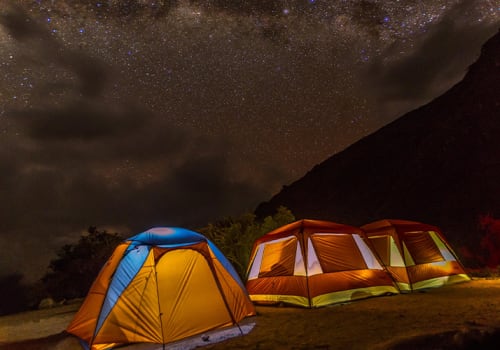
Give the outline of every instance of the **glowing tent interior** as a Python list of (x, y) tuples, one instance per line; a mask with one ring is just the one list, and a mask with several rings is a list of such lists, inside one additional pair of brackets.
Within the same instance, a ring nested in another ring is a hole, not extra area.
[(401, 220), (380, 220), (360, 227), (365, 231), (380, 259), (391, 274), (402, 292), (425, 289), (454, 283), (463, 282), (470, 280), (459, 260), (439, 229), (431, 225), (417, 222)]
[(81, 307), (67, 328), (67, 332), (79, 337), (88, 349), (107, 349), (116, 345), (130, 343), (154, 343), (165, 344), (221, 327), (237, 324), (247, 316), (255, 315), (255, 309), (243, 285), (236, 272), (229, 262), (213, 243), (200, 234), (181, 228), (153, 228), (130, 238), (118, 246), (103, 268), (90, 289)]
[(319, 307), (331, 304), (374, 296), (399, 293), (391, 278), (369, 246), (368, 240), (361, 229), (350, 226), (326, 221), (312, 220), (300, 220), (277, 229), (257, 239), (254, 244), (247, 272), (247, 281), (246, 286), (251, 299), (254, 303), (269, 304), (283, 303), (307, 307)]

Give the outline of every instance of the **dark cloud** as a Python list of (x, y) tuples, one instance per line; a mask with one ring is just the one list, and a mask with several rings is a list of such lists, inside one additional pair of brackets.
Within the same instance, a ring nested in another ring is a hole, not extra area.
[(49, 33), (43, 28), (26, 13), (22, 7), (11, 4), (9, 10), (4, 12), (0, 16), (0, 22), (16, 40), (22, 41), (31, 39), (32, 38), (36, 38), (50, 42), (54, 42), (50, 38)]
[[(195, 227), (203, 225), (224, 215), (236, 215), (255, 206), (260, 199), (269, 194), (254, 182), (239, 180), (232, 164), (226, 158), (230, 144), (172, 124), (168, 116), (154, 113), (133, 100), (118, 103), (106, 96), (105, 81), (113, 78), (105, 64), (91, 57), (71, 50), (53, 37), (45, 26), (40, 25), (19, 8), (14, 8), (2, 16), (2, 24), (17, 42), (21, 55), (31, 58), (23, 63), (33, 69), (42, 62), (56, 69), (62, 68), (75, 78), (75, 84), (53, 80), (39, 91), (38, 103), (28, 108), (9, 108), (4, 116), (13, 125), (8, 135), (0, 140), (0, 231), (0, 245), (12, 247), (0, 256), (0, 273), (14, 266), (30, 274), (29, 278), (40, 277), (57, 248), (74, 239), (90, 225), (115, 228), (125, 234), (134, 233), (158, 225)], [(26, 244), (22, 245), (18, 238), (25, 234)], [(68, 90), (75, 92), (66, 96)]]
[[(24, 163), (15, 162), (5, 154), (0, 160), (3, 164), (1, 180), (2, 207), (0, 219), (4, 243), (8, 246), (8, 240), (17, 241), (21, 233), (29, 243), (20, 250), (12, 249), (2, 254), (0, 265), (19, 266), (25, 264), (23, 256), (31, 256), (30, 260), (39, 265), (36, 269), (32, 268), (25, 270), (36, 275), (44, 271), (56, 248), (74, 239), (90, 225), (116, 228), (125, 234), (142, 231), (153, 226), (181, 226), (195, 228), (220, 217), (222, 213), (237, 215), (248, 209), (248, 203), (255, 205), (260, 198), (264, 198), (267, 194), (263, 189), (248, 183), (228, 180), (233, 177), (228, 163), (221, 155), (223, 150), (207, 149), (207, 145), (200, 142), (198, 146), (182, 144), (183, 159), (178, 159), (177, 154), (158, 156), (151, 165), (135, 161), (131, 164), (142, 169), (126, 168), (118, 172), (119, 159), (109, 159), (109, 167), (105, 169), (105, 159), (95, 161), (91, 154), (87, 154), (85, 161), (60, 163), (40, 162), (36, 155), (40, 150), (33, 154), (26, 150), (17, 156), (24, 158)], [(143, 147), (143, 152), (156, 150)], [(152, 173), (150, 178), (145, 177), (148, 170)], [(26, 163), (29, 158), (33, 163)]]
[(40, 140), (65, 140), (76, 139), (89, 140), (106, 137), (119, 136), (132, 130), (139, 131), (141, 126), (146, 122), (147, 117), (138, 110), (134, 111), (129, 109), (120, 113), (116, 111), (105, 109), (98, 105), (93, 105), (84, 101), (76, 101), (60, 109), (48, 110), (39, 110), (17, 111), (11, 115), (25, 124), (30, 137)]
[[(468, 1), (461, 1), (448, 11), (438, 23), (429, 27), (428, 31), (423, 33), (414, 42), (396, 43), (384, 54), (372, 63), (366, 73), (368, 88), (377, 95), (381, 101), (413, 101), (426, 101), (452, 82), (460, 79), (466, 72), (461, 69), (465, 62), (471, 62), (479, 53), (481, 43), (494, 34), (497, 28), (493, 25), (485, 25), (479, 22), (470, 22), (471, 13), (475, 11), (474, 2)], [(397, 55), (401, 51), (406, 51), (406, 55)], [(395, 61), (391, 57), (399, 57)]]
[(106, 73), (111, 70), (102, 62), (78, 51), (72, 50), (62, 45), (50, 32), (48, 28), (27, 14), (25, 10), (19, 6), (12, 5), (9, 10), (4, 12), (0, 17), (0, 23), (13, 37), (19, 44), (23, 44), (26, 50), (25, 59), (43, 65), (54, 63), (72, 72), (77, 77), (78, 85), (74, 87), (79, 93), (88, 97), (92, 97), (100, 95), (104, 89), (108, 74)]
[[(56, 248), (78, 237), (90, 224), (128, 234), (159, 225), (198, 226), (225, 215), (237, 215), (269, 197), (269, 192), (299, 177), (312, 166), (370, 131), (385, 112), (372, 99), (380, 97), (380, 104), (406, 100), (408, 109), (415, 108), (417, 98), (431, 97), (436, 85), (451, 81), (473, 60), (459, 56), (460, 49), (478, 51), (481, 40), (475, 35), (486, 35), (488, 26), (469, 21), (464, 1), (419, 37), (415, 35), (429, 19), (428, 14), (440, 16), (450, 1), (437, 2), (401, 1), (280, 0), (142, 1), (43, 1), (19, 0), (23, 8), (8, 8), (1, 17), (1, 51), (9, 59), (0, 66), (3, 80), (0, 111), (0, 229), (0, 245), (13, 248), (0, 256), (0, 269), (22, 265), (27, 272), (30, 268), (27, 256), (39, 257), (39, 271), (43, 271)], [(378, 57), (368, 73), (363, 79), (359, 71)], [(396, 40), (407, 39), (407, 45)], [(359, 85), (367, 84), (365, 92)]]
[(252, 183), (230, 180), (236, 178), (228, 162), (224, 157), (224, 146), (188, 133), (169, 146), (169, 138), (176, 138), (174, 131), (150, 130), (136, 134), (122, 135), (126, 140), (103, 142), (65, 142), (64, 145), (42, 139), (34, 147), (28, 142), (25, 147), (18, 147), (16, 156), (24, 161), (17, 162), (11, 154), (2, 154), (0, 161), (2, 165), (0, 181), (2, 202), (0, 216), (3, 239), (18, 239), (19, 234), (27, 235), (25, 239), (39, 243), (4, 253), (0, 261), (0, 271), (3, 264), (20, 265), (27, 255), (40, 266), (36, 269), (27, 269), (32, 273), (42, 273), (56, 248), (64, 242), (61, 238), (74, 239), (90, 225), (117, 228), (126, 234), (143, 230), (160, 225), (196, 228), (218, 218), (222, 215), (236, 215), (255, 206), (259, 200), (269, 195), (266, 191)]

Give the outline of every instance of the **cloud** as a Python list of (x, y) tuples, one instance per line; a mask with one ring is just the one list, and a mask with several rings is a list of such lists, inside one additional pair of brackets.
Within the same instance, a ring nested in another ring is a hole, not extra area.
[(107, 137), (118, 136), (131, 131), (132, 130), (137, 131), (147, 121), (147, 116), (144, 112), (137, 109), (126, 109), (122, 111), (116, 111), (91, 102), (91, 101), (80, 100), (71, 102), (62, 108), (39, 110), (16, 111), (11, 115), (26, 125), (28, 134), (34, 139), (43, 140), (52, 140), (56, 139), (63, 140), (77, 139), (88, 140)]
[[(240, 180), (232, 163), (227, 157), (227, 150), (232, 148), (228, 142), (207, 137), (191, 130), (173, 125), (167, 115), (156, 114), (129, 98), (127, 102), (118, 103), (109, 99), (106, 81), (112, 81), (113, 73), (104, 63), (81, 53), (77, 54), (50, 35), (47, 28), (38, 23), (19, 8), (14, 8), (2, 16), (1, 23), (11, 34), (19, 48), (20, 54), (31, 59), (22, 62), (34, 70), (42, 61), (47, 66), (66, 69), (74, 78), (67, 86), (56, 81), (43, 86), (40, 100), (29, 108), (9, 108), (4, 117), (11, 125), (7, 134), (0, 139), (0, 243), (9, 249), (0, 256), (0, 272), (15, 268), (33, 278), (41, 276), (58, 247), (74, 239), (91, 224), (100, 227), (118, 227), (128, 234), (161, 225), (196, 228), (225, 215), (238, 215), (253, 208), (261, 198), (269, 194), (256, 182)], [(50, 88), (61, 87), (74, 93), (55, 93)]]
[[(381, 101), (395, 102), (400, 101), (426, 101), (448, 87), (451, 82), (455, 82), (465, 74), (463, 70), (464, 62), (472, 62), (479, 53), (481, 43), (495, 33), (497, 25), (484, 25), (483, 23), (470, 21), (471, 13), (475, 10), (473, 2), (467, 1), (461, 1), (448, 11), (437, 24), (430, 27), (419, 36), (412, 44), (413, 48), (408, 44), (395, 44), (371, 64), (365, 75), (370, 90), (375, 92)], [(402, 50), (406, 50), (407, 54), (402, 56), (398, 53)], [(401, 57), (394, 60), (390, 57)]]
[(26, 53), (25, 59), (30, 61), (34, 60), (43, 66), (49, 63), (56, 63), (61, 67), (67, 69), (76, 75), (79, 85), (75, 87), (79, 92), (85, 96), (90, 97), (98, 96), (104, 89), (109, 68), (103, 62), (85, 55), (78, 51), (72, 50), (62, 45), (50, 32), (46, 27), (28, 15), (22, 7), (13, 5), (0, 16), (0, 23), (12, 36), (18, 43), (25, 45)]
[[(260, 198), (265, 198), (266, 192), (254, 184), (228, 180), (232, 177), (230, 165), (222, 155), (223, 149), (208, 150), (199, 143), (198, 147), (187, 144), (178, 145), (179, 151), (171, 153), (167, 150), (164, 154), (148, 147), (142, 149), (143, 154), (149, 151), (157, 154), (151, 163), (132, 160), (130, 168), (116, 169), (125, 158), (100, 158), (97, 153), (95, 160), (92, 156), (93, 150), (85, 154), (84, 161), (51, 161), (49, 152), (41, 161), (37, 155), (49, 149), (20, 150), (16, 157), (23, 157), (23, 162), (13, 161), (12, 156), (2, 155), (0, 161), (2, 165), (0, 218), (3, 246), (9, 247), (0, 260), (0, 271), (17, 266), (31, 279), (43, 273), (56, 249), (75, 238), (89, 226), (126, 228), (124, 234), (136, 233), (154, 226), (178, 226), (194, 228), (201, 226), (224, 215), (238, 215), (254, 206)], [(55, 153), (56, 160), (64, 158)], [(178, 153), (183, 153), (182, 159), (178, 159)], [(25, 262), (28, 255), (30, 263)], [(97, 148), (97, 152), (105, 150)]]

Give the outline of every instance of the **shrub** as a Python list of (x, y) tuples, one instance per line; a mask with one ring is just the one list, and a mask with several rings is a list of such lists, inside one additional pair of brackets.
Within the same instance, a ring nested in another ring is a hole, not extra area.
[(14, 273), (0, 277), (0, 315), (5, 315), (15, 313), (26, 310), (30, 307), (29, 290), (29, 286), (23, 282), (23, 275), (19, 273)]
[(204, 227), (197, 230), (215, 243), (233, 265), (243, 280), (246, 274), (246, 270), (249, 260), (254, 241), (259, 237), (283, 225), (293, 222), (296, 219), (289, 209), (283, 207), (279, 207), (274, 215), (266, 217), (263, 221), (257, 221), (255, 215), (251, 213), (246, 213), (235, 219), (230, 217), (225, 218), (215, 223), (210, 223)]
[(57, 254), (57, 258), (51, 261), (49, 267), (50, 271), (42, 278), (42, 282), (49, 296), (56, 300), (76, 298), (85, 296), (91, 285), (101, 268), (110, 256), (118, 244), (123, 241), (123, 237), (117, 233), (108, 233), (106, 230), (100, 231), (95, 227), (90, 227), (87, 234), (82, 235), (77, 243), (64, 245)]

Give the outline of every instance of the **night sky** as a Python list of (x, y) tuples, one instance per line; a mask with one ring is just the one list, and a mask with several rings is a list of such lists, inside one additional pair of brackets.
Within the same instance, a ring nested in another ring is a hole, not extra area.
[(500, 0), (239, 0), (181, 1), (125, 0), (55, 0), (21, 1), (0, 0), (0, 247), (0, 274), (20, 272), (31, 278), (41, 277), (58, 247), (75, 241), (90, 226), (130, 235), (159, 225), (195, 228), (229, 215), (236, 216), (248, 211), (306, 173), (311, 167), (403, 114), (435, 98), (462, 78), (468, 66), (478, 57), (482, 44), (500, 28)]

